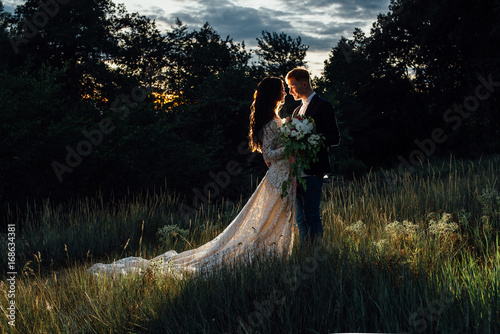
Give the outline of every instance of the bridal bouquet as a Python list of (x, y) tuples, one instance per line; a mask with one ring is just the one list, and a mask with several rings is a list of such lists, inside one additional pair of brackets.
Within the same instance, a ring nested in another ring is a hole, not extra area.
[(311, 162), (317, 162), (317, 154), (324, 143), (324, 136), (316, 133), (314, 121), (311, 117), (306, 118), (298, 117), (282, 119), (282, 125), (279, 129), (280, 133), (280, 138), (284, 143), (285, 157), (289, 159), (291, 163), (290, 177), (282, 183), (282, 197), (286, 197), (288, 188), (294, 181), (295, 177), (298, 184), (302, 185), (305, 190), (306, 186), (305, 180), (301, 176), (302, 170), (309, 168)]

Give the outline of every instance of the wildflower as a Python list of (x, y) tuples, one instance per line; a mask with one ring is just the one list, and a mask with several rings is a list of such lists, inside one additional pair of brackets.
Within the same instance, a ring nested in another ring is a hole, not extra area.
[(451, 221), (451, 214), (447, 213), (443, 213), (442, 218), (437, 221), (431, 219), (429, 223), (429, 233), (435, 235), (445, 235), (449, 234), (454, 233), (458, 230), (459, 227), (457, 223)]
[(418, 227), (418, 225), (412, 223), (404, 219), (403, 223), (398, 222), (400, 221), (395, 221), (385, 226), (384, 230), (387, 233), (392, 237), (397, 237), (410, 236), (414, 235), (417, 231)]
[(344, 229), (347, 231), (352, 232), (353, 232), (359, 235), (360, 235), (366, 232), (366, 225), (360, 220), (355, 223), (355, 224), (350, 225)]
[(376, 242), (372, 242), (372, 244), (376, 247), (378, 251), (382, 251), (385, 247), (385, 245), (389, 242), (385, 239), (381, 239)]

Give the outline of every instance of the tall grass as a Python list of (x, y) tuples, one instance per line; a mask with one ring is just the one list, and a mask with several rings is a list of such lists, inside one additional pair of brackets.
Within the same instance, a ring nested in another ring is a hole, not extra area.
[[(295, 333), (374, 332), (457, 333), (464, 332), (495, 333), (500, 330), (499, 290), (500, 270), (500, 202), (498, 178), (500, 157), (493, 157), (475, 162), (450, 160), (439, 164), (426, 164), (412, 174), (400, 175), (392, 171), (372, 172), (362, 179), (347, 184), (326, 184), (322, 212), (325, 234), (322, 243), (308, 249), (295, 248), (289, 258), (260, 258), (250, 264), (240, 263), (198, 276), (189, 276), (181, 280), (150, 270), (140, 276), (131, 276), (120, 279), (95, 278), (85, 271), (93, 263), (131, 255), (152, 257), (172, 248), (180, 251), (201, 245), (220, 233), (241, 209), (244, 199), (237, 203), (222, 201), (201, 208), (189, 218), (179, 213), (180, 198), (164, 192), (137, 197), (132, 203), (108, 205), (98, 201), (82, 200), (69, 207), (53, 207), (49, 203), (19, 224), (24, 227), (17, 237), (17, 256), (20, 268), (16, 283), (16, 327), (9, 326), (7, 317), (0, 318), (2, 331), (16, 333), (136, 332), (169, 333)], [(175, 238), (176, 234), (155, 234), (165, 225), (172, 226), (171, 231), (188, 230), (184, 238)], [(0, 304), (4, 312), (8, 304), (6, 283), (0, 284)]]

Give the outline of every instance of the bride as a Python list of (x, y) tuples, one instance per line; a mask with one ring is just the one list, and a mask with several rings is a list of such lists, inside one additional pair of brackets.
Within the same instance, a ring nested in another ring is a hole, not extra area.
[(198, 272), (204, 270), (209, 270), (219, 265), (225, 265), (240, 261), (250, 260), (258, 255), (272, 255), (290, 254), (293, 244), (294, 208), (295, 198), (294, 191), (288, 191), (287, 197), (281, 198), (282, 184), (289, 176), (289, 162), (284, 157), (284, 147), (279, 141), (279, 132), (278, 128), (281, 124), (281, 120), (278, 114), (283, 104), (286, 95), (283, 82), (280, 78), (268, 77), (260, 82), (255, 93), (251, 109), (249, 135), (249, 145), (252, 151), (259, 151), (268, 165), (269, 169), (253, 194), (237, 216), (227, 227), (224, 231), (212, 240), (197, 248), (179, 253), (172, 250), (158, 256), (150, 260), (137, 257), (128, 257), (109, 264), (97, 263), (87, 270), (97, 275), (101, 273), (108, 274), (126, 274), (132, 272), (139, 272), (153, 266), (162, 270), (168, 270)]

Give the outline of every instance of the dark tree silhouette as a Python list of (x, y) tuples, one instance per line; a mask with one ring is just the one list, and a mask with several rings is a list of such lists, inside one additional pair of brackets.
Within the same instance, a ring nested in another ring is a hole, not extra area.
[(279, 34), (275, 32), (271, 33), (267, 31), (262, 31), (262, 37), (257, 39), (259, 49), (256, 50), (256, 54), (260, 57), (260, 63), (268, 75), (284, 78), (289, 71), (294, 68), (300, 66), (304, 66), (306, 53), (309, 47), (303, 44), (300, 37), (294, 39), (283, 32)]
[[(499, 80), (499, 65), (500, 53), (492, 46), (498, 39), (498, 24), (499, 1), (482, 1), (474, 2), (460, 1), (392, 0), (389, 13), (379, 15), (368, 37), (356, 28), (352, 39), (341, 39), (325, 63), (324, 76), (319, 82), (326, 94), (336, 98), (340, 122), (344, 130), (344, 147), (339, 148), (339, 157), (346, 173), (358, 166), (396, 166), (404, 158), (413, 155), (413, 163), (451, 152), (463, 157), (474, 157), (480, 154), (499, 152), (500, 146), (498, 104), (498, 98), (493, 91), (485, 92), (483, 87), (484, 99), (475, 98), (477, 88), (485, 82)], [(433, 133), (442, 133), (437, 140), (433, 138)]]

